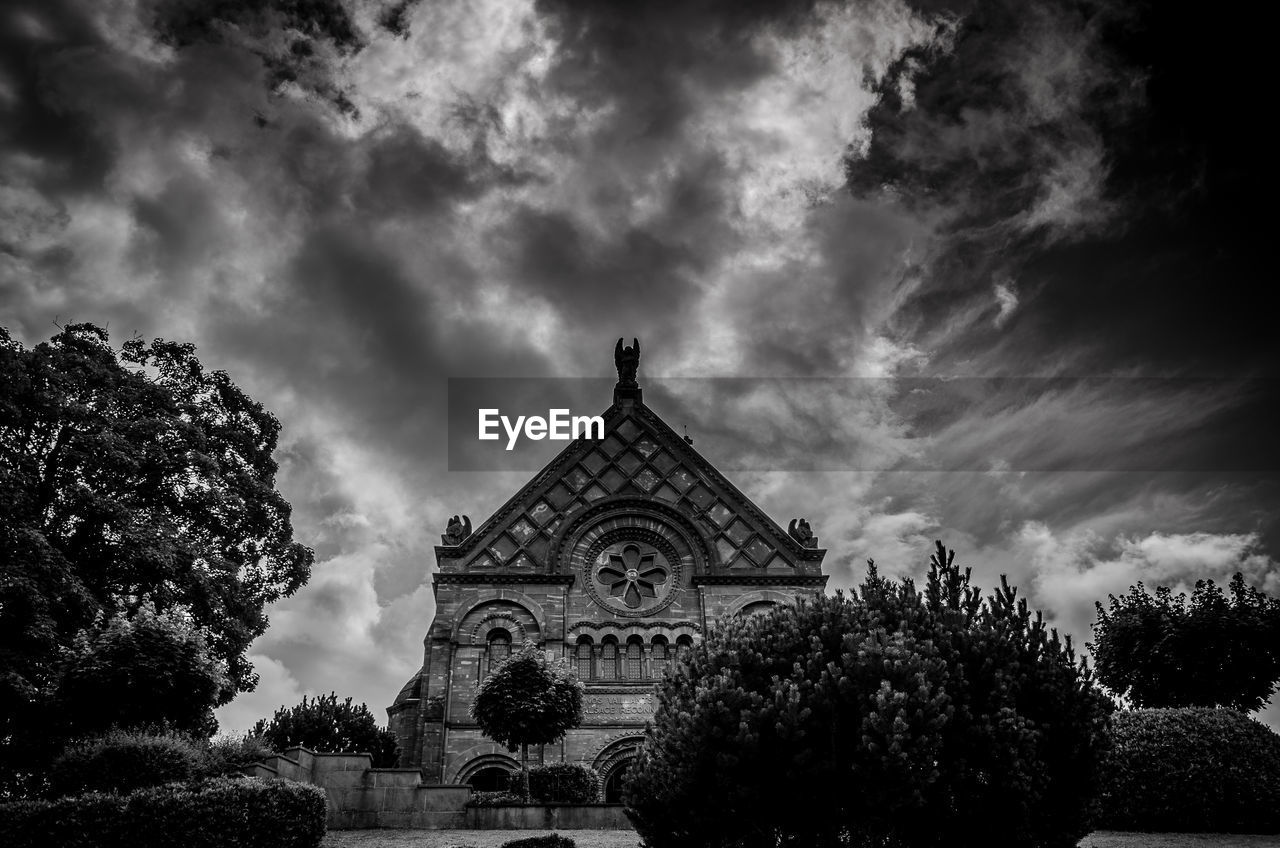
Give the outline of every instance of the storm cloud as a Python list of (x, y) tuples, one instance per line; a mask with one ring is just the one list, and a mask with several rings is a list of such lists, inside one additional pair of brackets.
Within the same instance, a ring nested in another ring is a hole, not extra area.
[[(416, 667), (431, 614), (431, 549), (450, 514), (487, 518), (528, 474), (449, 472), (445, 442), (447, 377), (610, 377), (613, 340), (640, 336), (644, 378), (730, 377), (712, 394), (655, 382), (646, 400), (718, 463), (777, 520), (806, 515), (827, 548), (833, 588), (856, 584), (870, 556), (889, 574), (920, 574), (934, 538), (943, 538), (989, 587), (1004, 572), (1083, 644), (1095, 601), (1140, 579), (1176, 584), (1235, 572), (1276, 590), (1276, 453), (1269, 440), (1277, 341), (1270, 327), (1267, 225), (1257, 206), (1274, 196), (1264, 136), (1241, 125), (1263, 107), (1260, 28), (1140, 2), (657, 2), (634, 7), (563, 0), (504, 2), (18, 2), (0, 12), (0, 322), (27, 344), (50, 336), (56, 320), (107, 323), (118, 340), (133, 333), (195, 342), (206, 366), (223, 369), (282, 419), (280, 487), (294, 506), (296, 536), (318, 551), (312, 583), (271, 611), (272, 627), (252, 650), (263, 683), (219, 714), (231, 731), (304, 694), (338, 690), (381, 710)], [(1028, 390), (944, 407), (915, 401), (911, 382), (1034, 378)]]

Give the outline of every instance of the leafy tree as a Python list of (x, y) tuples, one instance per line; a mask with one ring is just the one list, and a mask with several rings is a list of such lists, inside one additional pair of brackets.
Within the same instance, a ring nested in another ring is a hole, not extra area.
[(1185, 594), (1174, 595), (1168, 587), (1158, 587), (1152, 595), (1140, 582), (1122, 597), (1110, 596), (1109, 609), (1097, 604), (1098, 619), (1093, 626), (1095, 640), (1091, 647), (1099, 681), (1140, 708), (1223, 706), (1251, 712), (1262, 707), (1271, 696), (1280, 677), (1280, 601), (1246, 585), (1238, 572), (1230, 582), (1230, 597), (1211, 580), (1197, 581), (1189, 602)]
[(879, 577), (873, 565), (854, 596), (821, 597), (765, 615), (723, 623), (660, 684), (654, 724), (624, 785), (624, 799), (639, 833), (650, 848), (746, 848), (786, 846), (935, 846), (970, 844), (1067, 848), (1090, 830), (1088, 817), (1112, 704), (1094, 686), (1086, 666), (1006, 582), (986, 599), (939, 543), (922, 593), (909, 578), (894, 583)]
[(339, 752), (370, 753), (374, 767), (395, 767), (398, 757), (398, 739), (390, 729), (379, 726), (366, 704), (354, 705), (351, 696), (339, 703), (335, 693), (310, 699), (304, 697), (301, 703), (290, 708), (280, 707), (270, 721), (259, 720), (250, 731), (250, 737), (258, 737), (275, 751), (282, 751), (291, 746), (302, 746), (318, 752)]
[(113, 728), (163, 727), (204, 737), (211, 736), (218, 727), (211, 708), (227, 683), (220, 663), (210, 656), (203, 637), (190, 621), (172, 611), (159, 616), (144, 606), (131, 619), (118, 614), (97, 631), (81, 633), (77, 639), (57, 688), (56, 701), (68, 735), (87, 735)]
[(292, 540), (289, 506), (274, 487), (277, 420), (238, 388), (224, 372), (205, 372), (190, 344), (133, 339), (116, 352), (105, 331), (88, 323), (68, 326), (48, 341), (27, 350), (0, 328), (0, 511), (5, 520), (0, 526), (0, 750), (9, 760), (47, 737), (47, 718), (75, 638), (98, 621), (135, 617), (143, 608), (189, 617), (226, 675), (213, 702), (221, 705), (257, 683), (245, 650), (267, 627), (264, 605), (293, 593), (308, 579), (313, 552)]
[(529, 798), (527, 758), (529, 745), (550, 744), (559, 740), (571, 729), (579, 725), (583, 718), (583, 687), (564, 658), (552, 658), (527, 639), (520, 649), (481, 681), (469, 712), (486, 736), (513, 751), (521, 749), (521, 784), (524, 797)]

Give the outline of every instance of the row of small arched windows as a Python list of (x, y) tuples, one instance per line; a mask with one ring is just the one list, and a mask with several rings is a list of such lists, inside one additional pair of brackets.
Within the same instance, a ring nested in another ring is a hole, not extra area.
[[(662, 677), (671, 661), (692, 647), (692, 638), (687, 635), (678, 636), (673, 647), (665, 636), (657, 635), (647, 644), (638, 636), (630, 636), (625, 644), (620, 644), (614, 636), (606, 636), (598, 646), (589, 635), (579, 636), (572, 658), (579, 680), (633, 680), (656, 679)], [(488, 633), (482, 676), (511, 656), (512, 638), (510, 632), (502, 628), (495, 628)]]
[(639, 680), (661, 678), (672, 660), (692, 647), (692, 638), (686, 634), (678, 637), (673, 647), (665, 636), (657, 635), (647, 644), (638, 636), (634, 635), (621, 645), (614, 636), (606, 636), (597, 646), (590, 636), (582, 635), (574, 648), (573, 659), (577, 675), (581, 680)]

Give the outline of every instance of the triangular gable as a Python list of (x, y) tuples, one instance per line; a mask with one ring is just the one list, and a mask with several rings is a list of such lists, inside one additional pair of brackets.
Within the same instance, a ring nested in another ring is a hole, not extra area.
[(819, 575), (824, 550), (804, 547), (777, 524), (642, 402), (614, 403), (603, 414), (605, 425), (603, 439), (578, 439), (567, 446), (483, 524), (457, 546), (436, 546), (437, 559), (442, 572), (547, 573), (552, 539), (562, 523), (604, 496), (625, 495), (653, 498), (675, 506), (695, 521), (717, 555), (712, 573), (752, 575)]

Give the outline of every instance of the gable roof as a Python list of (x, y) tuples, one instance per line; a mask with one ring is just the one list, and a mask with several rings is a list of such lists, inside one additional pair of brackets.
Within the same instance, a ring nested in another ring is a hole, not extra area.
[(639, 392), (615, 394), (615, 402), (601, 414), (605, 422), (603, 439), (575, 439), (459, 545), (435, 547), (441, 573), (478, 572), (509, 575), (553, 573), (555, 564), (546, 562), (557, 531), (564, 522), (603, 498), (623, 495), (667, 503), (688, 516), (702, 534), (714, 561), (709, 564), (712, 573), (750, 575), (818, 575), (825, 550), (803, 547), (639, 399)]

